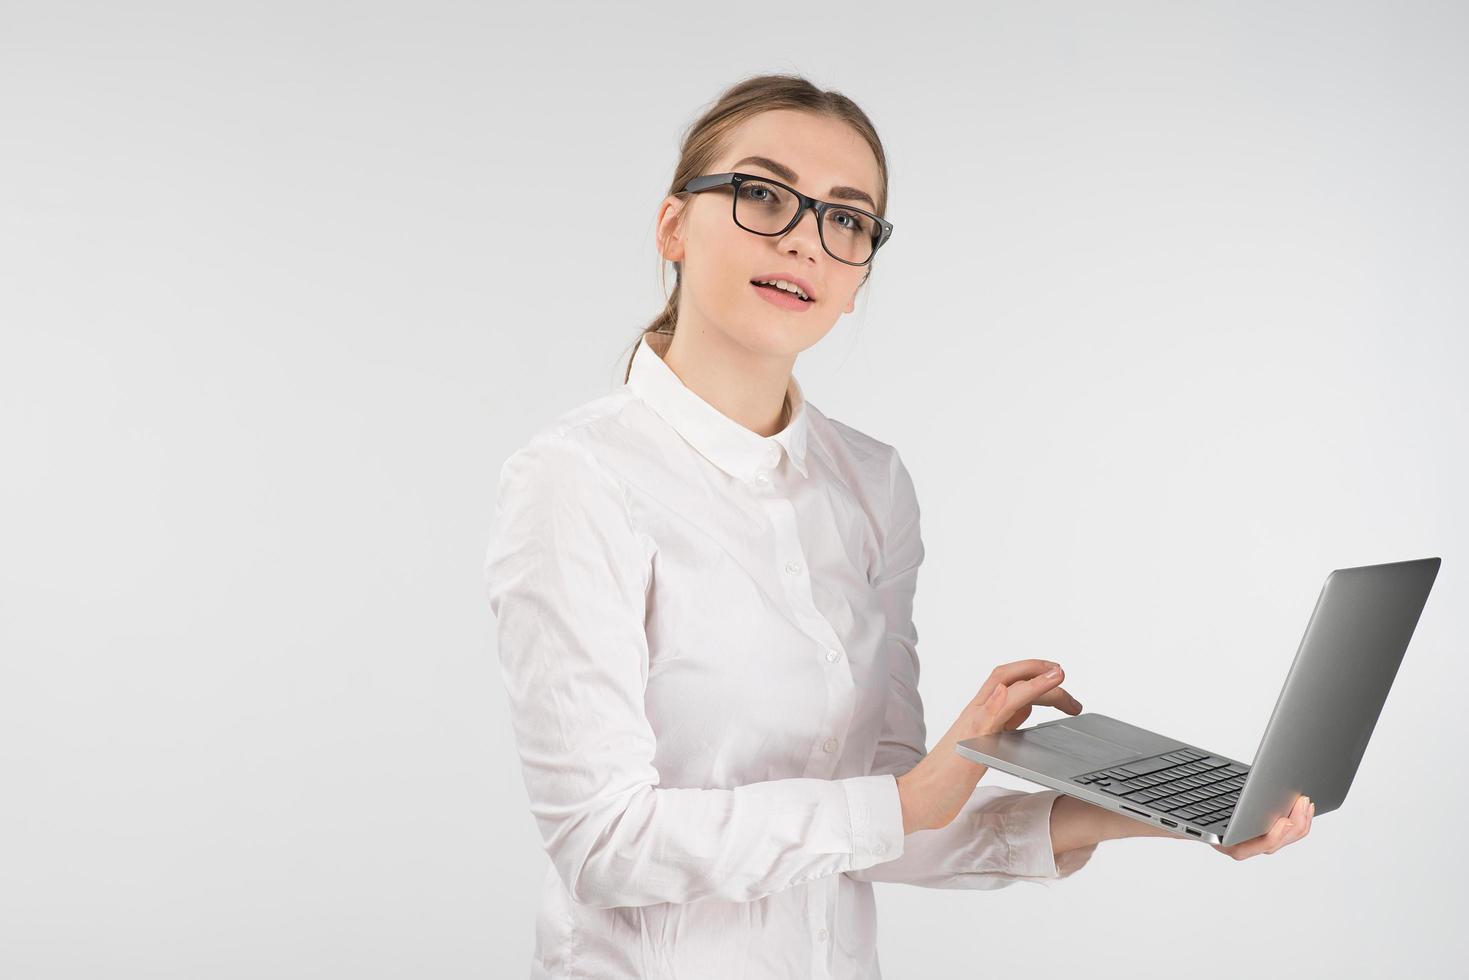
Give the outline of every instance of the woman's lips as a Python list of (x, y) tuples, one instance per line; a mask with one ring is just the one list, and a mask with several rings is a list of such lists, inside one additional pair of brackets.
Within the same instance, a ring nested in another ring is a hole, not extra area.
[(774, 287), (758, 286), (751, 282), (751, 288), (758, 292), (767, 301), (783, 309), (795, 311), (805, 310), (814, 304), (784, 290)]

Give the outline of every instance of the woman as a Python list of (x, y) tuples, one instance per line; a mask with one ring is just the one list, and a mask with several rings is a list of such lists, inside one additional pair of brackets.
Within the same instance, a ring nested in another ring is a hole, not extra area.
[[(1166, 833), (1063, 794), (977, 787), (986, 770), (953, 751), (957, 740), (1021, 725), (1036, 704), (1079, 714), (1059, 665), (1034, 658), (997, 666), (936, 746), (927, 751), (912, 603), (923, 552), (914, 484), (895, 449), (816, 410), (790, 372), (798, 353), (815, 345), (853, 304), (888, 234), (886, 156), (868, 117), (848, 99), (793, 76), (759, 76), (734, 85), (690, 129), (657, 222), (658, 249), (678, 274), (665, 310), (638, 340), (622, 387), (569, 411), (505, 462), (486, 577), (526, 787), (550, 863), (541, 899), (532, 977), (878, 977), (872, 881), (950, 888), (988, 888), (1068, 877), (1088, 862), (1100, 840)], [(1270, 852), (1307, 834), (1312, 816), (1304, 799), (1265, 836), (1221, 850), (1237, 859)]]

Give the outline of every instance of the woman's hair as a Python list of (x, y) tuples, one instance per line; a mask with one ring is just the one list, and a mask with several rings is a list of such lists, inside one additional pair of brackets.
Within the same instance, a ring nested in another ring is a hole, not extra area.
[[(726, 149), (730, 134), (743, 122), (764, 111), (780, 109), (806, 111), (849, 123), (868, 143), (878, 163), (879, 183), (876, 193), (876, 214), (885, 217), (888, 186), (888, 170), (882, 145), (870, 118), (850, 99), (836, 91), (820, 89), (799, 75), (769, 74), (747, 78), (728, 88), (704, 114), (690, 125), (683, 136), (679, 160), (667, 195), (687, 200), (691, 193), (681, 189), (691, 178), (705, 174)], [(646, 327), (640, 330), (627, 364), (623, 382), (630, 376), (631, 364), (644, 333), (650, 330), (669, 335), (675, 332), (680, 291), (681, 262), (674, 261), (675, 285), (662, 312)], [(666, 290), (666, 266), (659, 255), (660, 284)], [(870, 275), (870, 264), (862, 282)]]

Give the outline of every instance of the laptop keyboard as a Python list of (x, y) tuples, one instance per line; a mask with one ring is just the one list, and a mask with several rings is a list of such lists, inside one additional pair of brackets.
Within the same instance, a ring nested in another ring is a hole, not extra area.
[(1186, 748), (1075, 777), (1073, 781), (1150, 808), (1201, 828), (1218, 831), (1227, 824), (1248, 773), (1248, 768), (1193, 749)]

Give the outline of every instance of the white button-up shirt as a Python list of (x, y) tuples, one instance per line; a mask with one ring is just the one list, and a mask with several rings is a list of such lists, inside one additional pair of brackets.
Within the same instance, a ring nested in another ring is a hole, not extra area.
[(725, 416), (684, 385), (662, 359), (669, 335), (645, 333), (626, 384), (565, 413), (505, 461), (485, 571), (487, 592), (498, 623), (498, 647), (529, 803), (549, 861), (539, 905), (532, 978), (765, 977), (878, 978), (873, 881), (976, 890), (1064, 878), (1089, 861), (1096, 845), (1053, 856), (1048, 823), (1055, 791), (1028, 793), (981, 785), (949, 826), (904, 835), (896, 780), (927, 752), (912, 601), (923, 550), (914, 484), (894, 448), (820, 413), (791, 378), (789, 423), (773, 437), (761, 436)]

